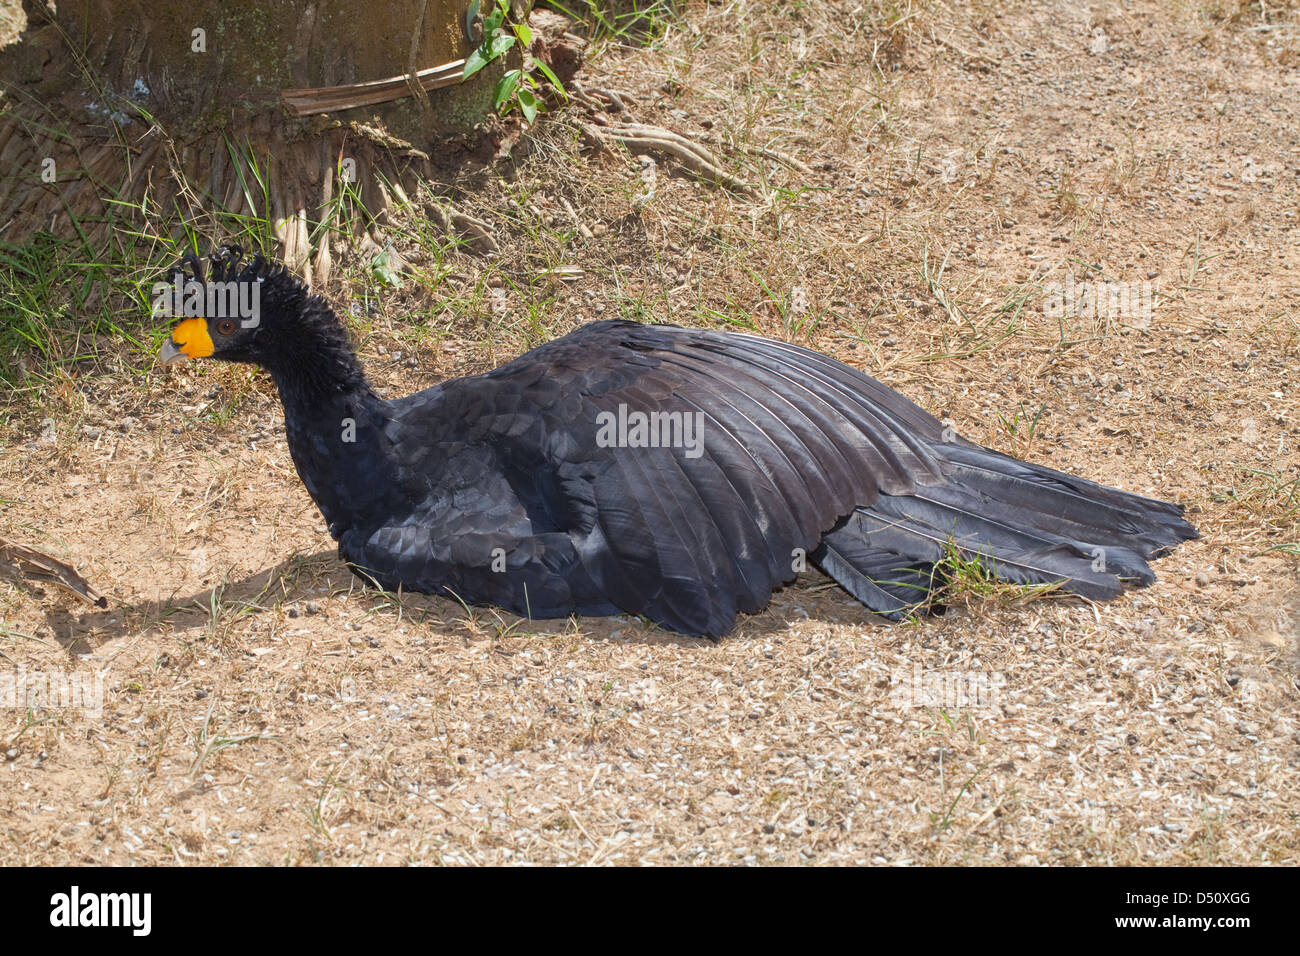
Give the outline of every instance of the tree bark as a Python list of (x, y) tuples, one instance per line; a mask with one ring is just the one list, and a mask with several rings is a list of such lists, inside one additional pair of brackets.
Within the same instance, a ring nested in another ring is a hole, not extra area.
[(281, 104), (282, 91), (370, 82), (409, 74), (465, 57), (474, 47), (465, 18), (471, 0), (284, 0), (271, 4), (248, 4), (217, 0), (60, 0), (54, 13), (36, 0), (24, 0), (29, 24), (18, 42), (0, 50), (0, 163), (13, 181), (0, 184), (0, 239), (14, 241), (37, 229), (61, 231), (101, 222), (143, 201), (143, 213), (176, 211), (182, 217), (223, 208), (269, 219), (283, 248), (300, 268), (316, 253), (306, 234), (321, 221), (322, 207), (337, 190), (336, 174), (345, 169), (364, 174), (355, 184), (367, 207), (366, 227), (387, 198), (378, 177), (400, 180), (412, 172), (429, 173), (431, 148), (451, 137), (467, 138), (492, 112), (492, 90), (502, 65), (494, 64), (463, 84), (427, 91), (412, 84), (411, 94), (389, 103), (295, 119)]

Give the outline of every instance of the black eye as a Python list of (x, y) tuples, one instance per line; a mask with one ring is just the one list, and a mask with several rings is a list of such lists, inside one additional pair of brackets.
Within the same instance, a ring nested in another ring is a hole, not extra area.
[(217, 327), (219, 332), (223, 335), (230, 335), (234, 333), (236, 329), (236, 323), (231, 319), (224, 319), (219, 321)]

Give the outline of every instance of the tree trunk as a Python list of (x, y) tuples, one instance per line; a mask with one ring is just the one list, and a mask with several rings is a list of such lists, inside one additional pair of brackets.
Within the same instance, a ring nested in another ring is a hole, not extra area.
[(56, 14), (36, 0), (24, 0), (28, 24), (19, 41), (0, 51), (0, 123), (0, 239), (12, 242), (40, 228), (59, 233), (99, 229), (132, 206), (164, 218), (172, 212), (181, 220), (221, 210), (266, 221), (292, 265), (301, 268), (320, 252), (308, 235), (317, 227), (346, 177), (362, 198), (364, 227), (373, 229), (410, 175), (430, 172), (430, 147), (451, 137), (466, 137), (491, 114), (494, 79), (503, 67), (497, 63), (461, 84), (458, 67), (447, 68), (447, 88), (426, 91), (411, 77), (397, 100), (300, 118), (281, 105), (284, 90), (341, 86), (397, 78), (458, 60), (473, 50), (482, 23), (465, 22), (471, 0), (282, 0), (274, 4), (247, 4), (218, 0), (59, 0)]

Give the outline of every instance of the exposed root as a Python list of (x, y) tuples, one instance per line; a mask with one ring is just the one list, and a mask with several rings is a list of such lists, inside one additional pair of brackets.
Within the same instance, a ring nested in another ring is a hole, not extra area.
[(331, 238), (328, 231), (323, 231), (318, 242), (316, 253), (312, 263), (312, 273), (308, 285), (317, 288), (327, 285), (332, 272)]
[(479, 255), (488, 255), (496, 253), (500, 248), (487, 223), (461, 212), (450, 205), (436, 200), (431, 200), (425, 204), (426, 211), (442, 228), (446, 236), (463, 240), (469, 249)]
[(593, 98), (580, 83), (575, 80), (570, 83), (567, 88), (567, 92), (572, 99), (582, 104), (598, 114), (604, 112), (606, 108), (605, 105)]
[(0, 168), (13, 171), (0, 182), (0, 218), (0, 224), (7, 225), (17, 211), (12, 205), (15, 197), (20, 204), (27, 190), (33, 186), (28, 176), (22, 174), (30, 158), (36, 154), (34, 144), (25, 136), (21, 135), (12, 139), (4, 155), (0, 155)]
[(584, 132), (589, 139), (605, 147), (611, 139), (635, 154), (658, 152), (672, 156), (689, 171), (702, 179), (716, 184), (741, 195), (754, 196), (759, 192), (756, 187), (732, 176), (721, 169), (716, 159), (705, 148), (685, 137), (664, 128), (631, 123), (612, 124), (605, 127), (599, 127), (592, 123), (583, 123)]
[(589, 91), (590, 93), (608, 100), (614, 112), (626, 113), (630, 112), (628, 104), (635, 102), (630, 95), (603, 88), (596, 88)]
[[(87, 154), (80, 177), (64, 194), (64, 212), (69, 219), (81, 222), (104, 212), (104, 204), (100, 194), (105, 182), (119, 162), (116, 147), (112, 144), (105, 144)], [(61, 220), (56, 220), (56, 226), (61, 224)]]
[(17, 134), (19, 128), (19, 124), (16, 118), (12, 117), (0, 123), (0, 156), (3, 155), (13, 137)]
[[(569, 96), (593, 112), (589, 122), (583, 124), (584, 139), (589, 147), (597, 149), (606, 148), (611, 137), (635, 154), (655, 150), (671, 155), (701, 178), (717, 183), (735, 192), (751, 195), (759, 195), (760, 189), (722, 171), (719, 161), (711, 152), (689, 137), (665, 128), (637, 123), (631, 120), (631, 108), (636, 103), (629, 94), (605, 88), (586, 87), (575, 81), (568, 86)], [(714, 146), (772, 160), (807, 177), (814, 172), (809, 166), (791, 155), (768, 147), (743, 147), (727, 143), (721, 137), (713, 136), (708, 139)], [(625, 119), (618, 121), (612, 119), (608, 113), (621, 114)]]
[(152, 169), (157, 155), (163, 147), (163, 137), (155, 134), (141, 150), (139, 156), (132, 159), (128, 157), (128, 180), (124, 191), (127, 196), (132, 197), (141, 195), (144, 191), (145, 182)]
[[(795, 171), (807, 176), (813, 176), (813, 171), (811, 167), (789, 154), (767, 147), (734, 147), (744, 152), (762, 157), (779, 163)], [(718, 138), (713, 141), (722, 146), (726, 147)]]
[(376, 199), (372, 207), (372, 220), (375, 226), (382, 230), (386, 230), (390, 225), (390, 218), (389, 211), (392, 206), (392, 198), (390, 192), (381, 176), (376, 175), (373, 180)]

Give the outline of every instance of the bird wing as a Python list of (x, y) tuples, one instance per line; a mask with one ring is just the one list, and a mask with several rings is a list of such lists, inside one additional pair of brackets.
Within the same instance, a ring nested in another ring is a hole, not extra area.
[[(393, 449), (409, 482), (426, 482), (431, 492), (403, 533), (413, 548), (419, 535), (447, 552), (460, 537), (480, 555), (486, 545), (528, 549), (580, 592), (588, 586), (615, 606), (689, 634), (721, 635), (732, 627), (737, 611), (757, 612), (778, 584), (794, 579), (796, 565), (842, 517), (887, 495), (910, 495), (919, 484), (941, 481), (941, 464), (928, 447), (943, 431), (938, 420), (868, 377), (832, 359), (799, 347), (745, 335), (611, 321), (588, 325), (485, 375), (454, 381), (394, 404)], [(636, 413), (678, 416), (654, 420), (667, 446), (639, 444), (633, 427), (605, 442), (600, 431), (612, 422), (636, 422)], [(511, 606), (518, 603), (490, 593), (474, 597)], [(556, 553), (536, 554), (540, 543)]]

